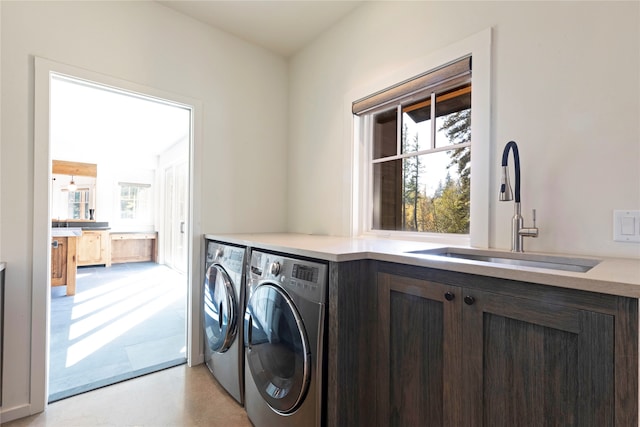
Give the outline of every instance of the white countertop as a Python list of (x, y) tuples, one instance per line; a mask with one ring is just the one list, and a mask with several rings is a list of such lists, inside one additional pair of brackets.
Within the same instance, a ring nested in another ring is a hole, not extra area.
[(460, 259), (405, 253), (411, 251), (444, 248), (452, 245), (409, 241), (369, 238), (352, 238), (284, 233), (256, 234), (206, 234), (205, 238), (214, 240), (330, 261), (347, 261), (363, 259), (371, 259), (499, 278), (515, 280), (554, 286), (636, 298), (640, 298), (640, 259), (625, 259), (558, 254), (542, 254), (553, 256), (569, 256), (574, 258), (602, 260), (599, 264), (586, 272), (571, 272), (538, 268), (497, 264)]
[(54, 237), (78, 237), (82, 236), (82, 228), (73, 227), (65, 228), (67, 227), (62, 227), (60, 228), (52, 228), (51, 231), (51, 236)]

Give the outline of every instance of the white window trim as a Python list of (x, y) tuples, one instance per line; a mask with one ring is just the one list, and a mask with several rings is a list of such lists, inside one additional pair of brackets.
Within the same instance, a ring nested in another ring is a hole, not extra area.
[[(350, 235), (378, 237), (407, 240), (419, 240), (456, 245), (465, 245), (484, 248), (489, 247), (489, 227), (491, 107), (491, 47), (492, 33), (490, 28), (437, 51), (373, 83), (367, 84), (352, 91), (346, 96), (345, 103), (352, 118), (352, 179), (350, 219)], [(359, 117), (351, 113), (352, 102), (442, 65), (460, 58), (471, 54), (473, 63), (472, 77), (471, 132), (472, 149), (471, 162), (471, 190), (470, 235), (462, 235), (381, 230), (372, 230), (371, 224), (372, 200), (370, 169), (370, 154), (367, 150), (371, 127), (366, 115)]]
[[(116, 223), (122, 222), (128, 224), (153, 225), (153, 207), (154, 203), (153, 196), (154, 192), (153, 185), (149, 183), (129, 182), (119, 182), (115, 189), (116, 193), (116, 199), (118, 200), (117, 207)], [(135, 203), (135, 207), (133, 212), (134, 216), (133, 218), (122, 218), (122, 213), (121, 204), (123, 200), (122, 198), (121, 191), (123, 186), (146, 188), (146, 189), (150, 190), (146, 196), (146, 201), (141, 200), (138, 196), (134, 198)], [(146, 205), (143, 209), (139, 209), (141, 201)]]

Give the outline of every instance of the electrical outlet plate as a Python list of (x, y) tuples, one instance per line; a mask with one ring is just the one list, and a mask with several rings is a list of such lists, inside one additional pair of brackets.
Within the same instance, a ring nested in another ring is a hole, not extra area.
[(614, 212), (613, 219), (614, 241), (625, 242), (640, 242), (640, 210), (615, 210)]

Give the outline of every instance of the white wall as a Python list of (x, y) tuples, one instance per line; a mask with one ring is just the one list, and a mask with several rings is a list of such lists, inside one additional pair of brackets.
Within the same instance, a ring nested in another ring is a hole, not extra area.
[(492, 148), (490, 170), (493, 193), (490, 199), (490, 246), (509, 249), (510, 219), (514, 211), (512, 203), (498, 203), (499, 166), (503, 147), (510, 140), (517, 140), (521, 153), (523, 209), (527, 225), (531, 222), (531, 209), (536, 207), (540, 237), (524, 241), (527, 250), (623, 257), (640, 257), (640, 245), (612, 242), (612, 210), (617, 209), (640, 209), (640, 3), (634, 2), (373, 2), (364, 4), (293, 58), (290, 64), (289, 230), (295, 232), (349, 235), (349, 217), (347, 202), (351, 199), (349, 177), (344, 171), (350, 166), (351, 116), (345, 113), (346, 95), (355, 88), (372, 83), (424, 56), (492, 26), (493, 30)]
[[(158, 199), (155, 193), (156, 181), (156, 171), (158, 167), (158, 156), (152, 155), (147, 157), (137, 157), (135, 162), (123, 162), (116, 159), (106, 158), (102, 161), (98, 159), (92, 159), (97, 166), (98, 178), (82, 176), (74, 176), (74, 182), (81, 188), (88, 188), (92, 190), (91, 200), (89, 208), (95, 208), (95, 221), (108, 222), (112, 232), (126, 232), (135, 231), (139, 232), (156, 231), (155, 212), (155, 205)], [(119, 182), (125, 182), (151, 185), (154, 189), (150, 200), (151, 212), (149, 217), (137, 221), (120, 219), (120, 189)], [(53, 174), (51, 216), (53, 220), (62, 220), (69, 219), (68, 212), (68, 196), (65, 190), (73, 176)], [(188, 141), (183, 148), (183, 154), (186, 162), (189, 150)]]
[(281, 58), (174, 12), (155, 2), (48, 2), (0, 2), (1, 17), (2, 91), (1, 105), (0, 176), (2, 203), (0, 210), (0, 255), (7, 261), (4, 372), (2, 420), (28, 413), (30, 385), (30, 328), (32, 292), (32, 263), (34, 218), (47, 213), (33, 211), (34, 164), (34, 55), (202, 101), (202, 152), (197, 154), (202, 168), (194, 172), (202, 179), (204, 194), (198, 194), (202, 222), (194, 228), (208, 232), (281, 231), (285, 230), (286, 170), (280, 167), (286, 160), (287, 65)]

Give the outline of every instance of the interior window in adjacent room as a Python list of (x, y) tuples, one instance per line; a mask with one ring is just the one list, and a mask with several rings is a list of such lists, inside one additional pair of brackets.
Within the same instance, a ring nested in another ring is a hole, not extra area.
[(79, 188), (74, 191), (68, 191), (67, 206), (68, 210), (67, 218), (72, 219), (90, 219), (89, 210), (90, 192), (88, 188)]
[(149, 219), (151, 213), (150, 206), (151, 186), (148, 184), (119, 182), (119, 187), (120, 191), (119, 195), (120, 201), (120, 219), (127, 220), (135, 220), (139, 221)]

